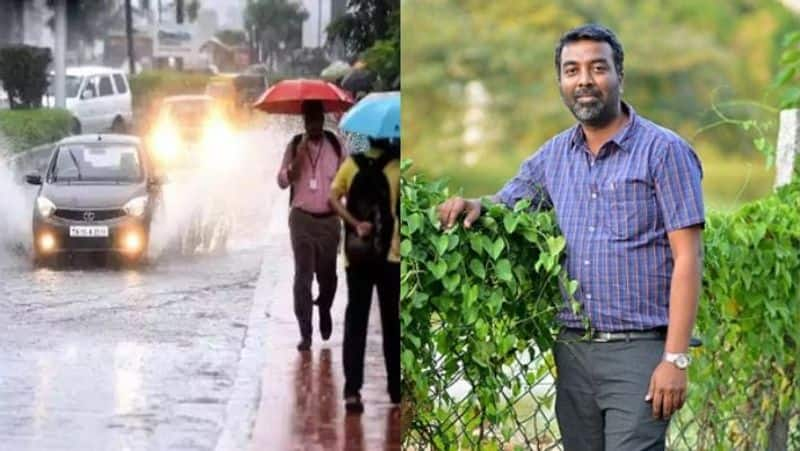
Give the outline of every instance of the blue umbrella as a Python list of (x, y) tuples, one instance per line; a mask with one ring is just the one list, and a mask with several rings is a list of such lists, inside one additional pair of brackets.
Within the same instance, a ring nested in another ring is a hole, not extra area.
[(373, 93), (365, 97), (347, 112), (340, 121), (340, 129), (349, 132), (362, 134), (374, 138), (400, 138), (400, 91)]

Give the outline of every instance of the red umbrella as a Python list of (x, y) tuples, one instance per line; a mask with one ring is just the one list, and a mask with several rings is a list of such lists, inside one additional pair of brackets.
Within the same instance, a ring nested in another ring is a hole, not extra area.
[(351, 96), (345, 91), (333, 84), (322, 80), (306, 79), (294, 79), (290, 80), (284, 80), (267, 89), (261, 97), (254, 103), (253, 107), (269, 113), (286, 114), (302, 114), (301, 107), (303, 101), (310, 100), (317, 100), (322, 101), (326, 113), (346, 111), (354, 103)]

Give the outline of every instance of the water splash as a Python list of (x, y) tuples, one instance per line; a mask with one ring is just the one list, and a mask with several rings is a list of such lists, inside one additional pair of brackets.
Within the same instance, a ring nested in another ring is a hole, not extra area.
[(219, 252), (221, 248), (234, 249), (250, 248), (261, 244), (268, 224), (270, 195), (286, 145), (294, 134), (302, 131), (302, 122), (299, 117), (269, 116), (256, 128), (239, 132), (224, 148), (215, 149), (212, 155), (197, 155), (202, 161), (196, 167), (168, 172), (169, 181), (163, 188), (163, 209), (155, 216), (151, 231), (150, 256), (155, 259), (175, 254), (192, 255)]
[(32, 212), (33, 198), (35, 191), (34, 187), (29, 188), (23, 184), (22, 176), (13, 167), (13, 157), (5, 140), (0, 136), (0, 194), (0, 246), (0, 264), (20, 261), (22, 256), (29, 252), (32, 246), (31, 232), (32, 224)]

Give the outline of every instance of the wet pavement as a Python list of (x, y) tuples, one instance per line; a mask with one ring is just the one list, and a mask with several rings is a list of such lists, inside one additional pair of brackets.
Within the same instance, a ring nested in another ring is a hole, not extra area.
[[(313, 352), (302, 356), (295, 349), (297, 331), (291, 306), (291, 254), (286, 223), (287, 195), (276, 188), (273, 177), (289, 131), (253, 132), (242, 138), (249, 155), (235, 169), (236, 184), (220, 184), (226, 190), (215, 194), (237, 210), (228, 252), (222, 255), (175, 256), (162, 249), (152, 263), (138, 269), (109, 268), (88, 262), (57, 269), (33, 269), (29, 257), (0, 248), (0, 450), (227, 450), (399, 449), (399, 423), (386, 396), (377, 310), (373, 311), (368, 349), (364, 416), (345, 417), (342, 407), (341, 334), (346, 295), (343, 276), (334, 309), (334, 334), (330, 342), (315, 341)], [(179, 195), (183, 200), (198, 195), (197, 185)]]
[[(383, 358), (378, 305), (375, 298), (371, 311), (365, 366), (365, 384), (361, 392), (366, 411), (362, 415), (345, 414), (342, 394), (343, 386), (342, 343), (346, 302), (346, 287), (344, 275), (340, 270), (338, 288), (332, 311), (334, 322), (333, 333), (329, 341), (322, 341), (317, 330), (317, 308), (314, 312), (315, 334), (311, 352), (298, 352), (295, 347), (300, 338), (290, 297), (272, 303), (267, 310), (266, 363), (263, 370), (260, 404), (252, 436), (250, 451), (271, 450), (345, 450), (350, 451), (399, 450), (401, 437), (400, 409), (391, 404), (386, 389), (386, 376)], [(286, 293), (291, 293), (291, 278), (287, 277), (275, 288)]]

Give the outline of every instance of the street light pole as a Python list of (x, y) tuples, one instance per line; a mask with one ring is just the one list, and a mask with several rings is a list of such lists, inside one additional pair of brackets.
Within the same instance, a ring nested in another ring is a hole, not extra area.
[(54, 81), (55, 107), (64, 109), (66, 107), (65, 98), (65, 56), (67, 35), (66, 30), (66, 0), (57, 0), (56, 5), (56, 14), (55, 59), (55, 76)]
[(318, 20), (318, 47), (321, 47), (321, 34), (322, 12), (322, 0), (318, 0), (318, 8), (317, 12)]
[(125, 0), (126, 29), (127, 47), (129, 63), (129, 69), (130, 75), (135, 75), (135, 66), (134, 43), (133, 35), (132, 18), (132, 13), (131, 0)]

